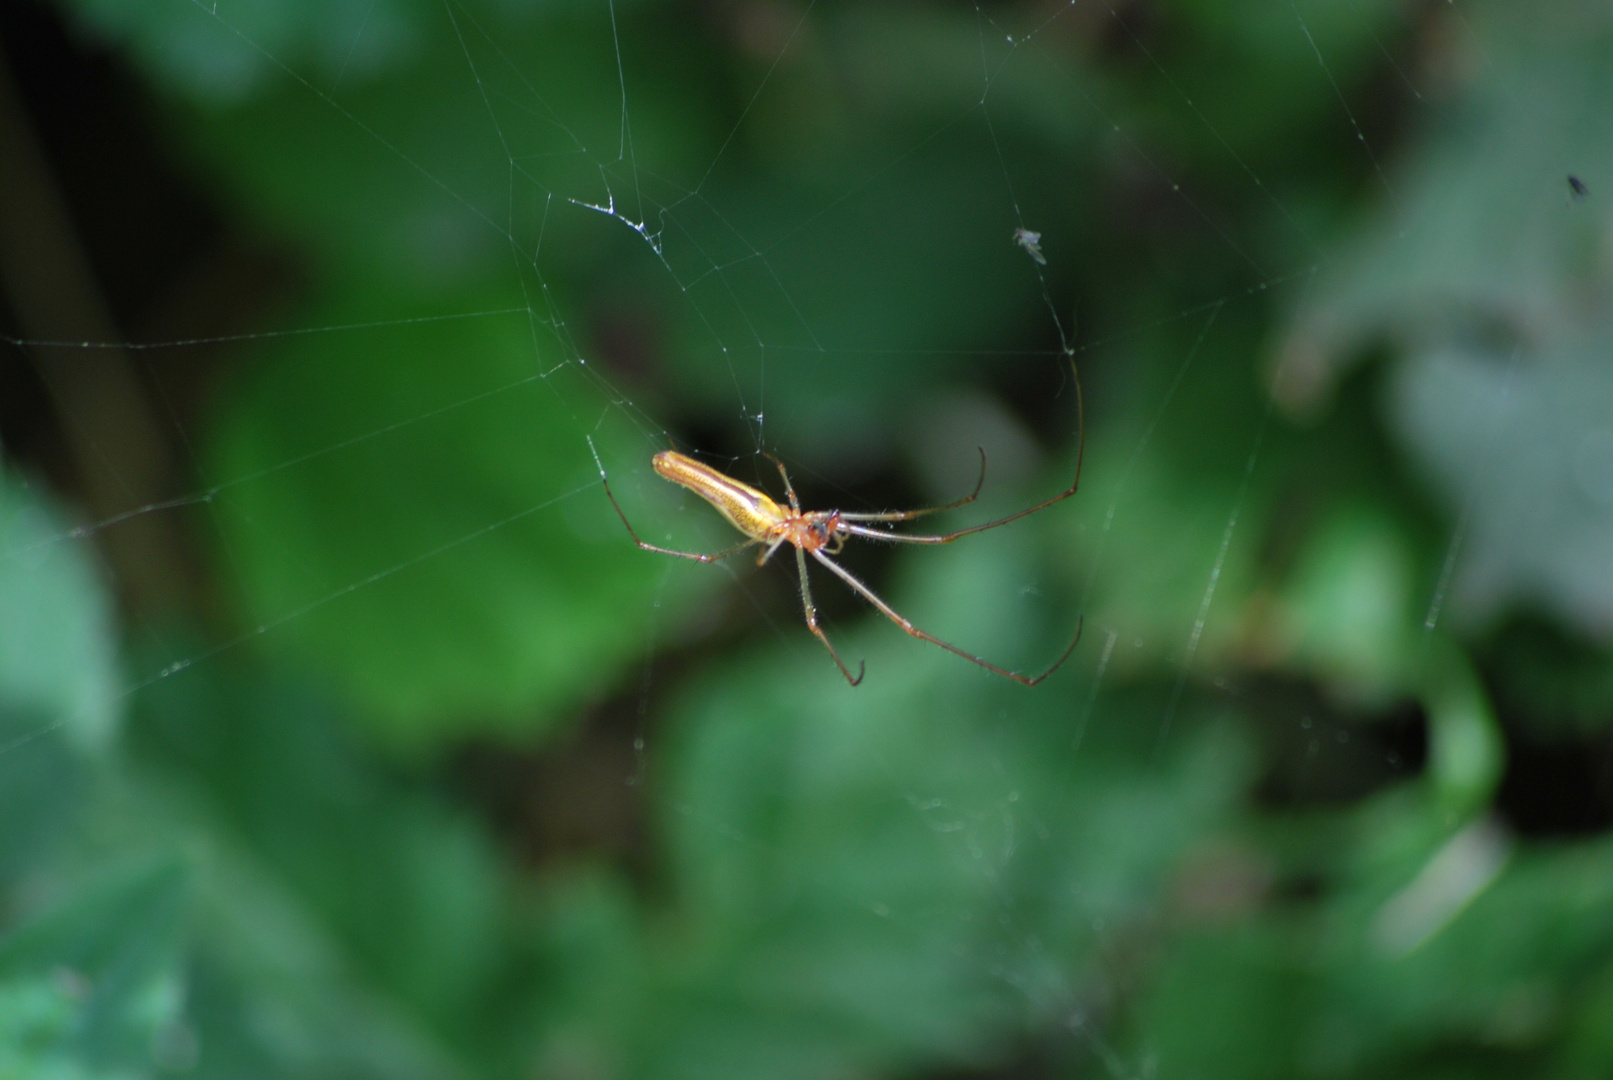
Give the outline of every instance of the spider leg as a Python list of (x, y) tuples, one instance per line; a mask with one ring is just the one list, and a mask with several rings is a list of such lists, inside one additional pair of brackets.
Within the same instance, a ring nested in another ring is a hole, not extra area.
[[(1002, 518), (978, 525), (943, 534), (903, 534), (890, 532), (848, 522), (844, 527), (847, 532), (872, 539), (892, 542), (931, 545), (947, 544), (969, 535), (1001, 526), (1030, 515), (1075, 495), (1078, 488), (1072, 487), (1040, 503)], [(843, 514), (842, 520), (848, 516)]]
[(679, 557), (703, 563), (709, 563), (719, 561), (760, 542), (753, 537), (719, 552), (710, 554), (685, 552), (647, 543), (640, 539), (625, 515), (610, 488), (603, 466), (599, 465), (600, 476), (605, 492), (622, 523), (637, 546), (647, 551)]
[[(883, 614), (911, 635), (936, 645), (988, 670), (1026, 686), (1035, 686), (1044, 680), (1061, 666), (1073, 652), (1080, 639), (1084, 620), (1079, 620), (1074, 638), (1054, 663), (1039, 675), (1028, 676), (1002, 668), (923, 631), (897, 612), (852, 574), (819, 552), (814, 550), (813, 556), (872, 604)], [(803, 578), (804, 582), (804, 559), (803, 555)]]
[(767, 458), (775, 464), (783, 480), (787, 497), (796, 515), (801, 513), (801, 507), (794, 491), (786, 470), (781, 460), (769, 453), (763, 453)]
[(755, 564), (759, 567), (765, 564), (787, 540), (788, 536), (782, 536), (772, 541), (763, 553), (759, 555)]
[[(1074, 479), (1069, 488), (1031, 507), (989, 522), (943, 534), (928, 535), (896, 534), (852, 524), (845, 525), (847, 532), (873, 539), (893, 542), (932, 545), (951, 543), (962, 537), (1004, 525), (1037, 512), (1073, 496), (1078, 490), (1084, 458), (1084, 399), (1078, 372), (1072, 359), (1071, 364), (1075, 387), (1078, 416), (1078, 448)], [(842, 519), (849, 522), (862, 521), (903, 520), (899, 517), (884, 517), (873, 515), (841, 514)]]
[(720, 561), (756, 544), (758, 541), (748, 540), (716, 553), (690, 553), (654, 545), (641, 541), (635, 534), (633, 538), (638, 547), (646, 551), (679, 557), (703, 563), (711, 563)]
[(798, 546), (796, 550), (801, 589), (806, 621), (809, 629), (825, 647), (850, 685), (854, 687), (860, 684), (864, 677), (866, 665), (865, 661), (860, 661), (858, 674), (853, 677), (819, 624), (816, 608), (811, 598), (806, 561), (802, 549)]
[(902, 521), (958, 508), (969, 504), (976, 500), (982, 487), (986, 469), (986, 454), (983, 447), (977, 447), (981, 460), (981, 467), (976, 486), (969, 495), (955, 501), (939, 506), (906, 511), (897, 511), (878, 513), (841, 513), (842, 520), (855, 521)]

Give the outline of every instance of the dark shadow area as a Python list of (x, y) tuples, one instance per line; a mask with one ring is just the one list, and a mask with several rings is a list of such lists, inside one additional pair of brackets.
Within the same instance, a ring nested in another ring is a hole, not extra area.
[(1401, 702), (1380, 713), (1361, 716), (1344, 712), (1311, 684), (1266, 677), (1243, 684), (1240, 697), (1253, 716), (1267, 755), (1267, 768), (1254, 794), (1259, 805), (1273, 809), (1293, 809), (1353, 802), (1418, 775), (1424, 767), (1427, 751), (1427, 720), (1421, 708), (1412, 701)]

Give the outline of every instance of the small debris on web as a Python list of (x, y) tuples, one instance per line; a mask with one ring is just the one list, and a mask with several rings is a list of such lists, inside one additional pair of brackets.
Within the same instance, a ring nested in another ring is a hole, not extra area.
[(1040, 248), (1041, 233), (1027, 229), (1023, 227), (1019, 227), (1014, 230), (1013, 236), (1014, 242), (1023, 248), (1038, 265), (1047, 265), (1047, 261)]

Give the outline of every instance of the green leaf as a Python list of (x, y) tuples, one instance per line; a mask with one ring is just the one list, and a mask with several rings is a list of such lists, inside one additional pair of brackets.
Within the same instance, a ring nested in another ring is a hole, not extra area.
[(214, 106), (261, 93), (265, 84), (284, 75), (286, 65), (307, 71), (322, 85), (361, 83), (410, 54), (425, 30), (431, 7), (411, 0), (338, 0), (333, 4), (303, 0), (267, 5), (225, 0), (204, 7), (166, 4), (156, 0), (71, 0), (70, 5), (88, 29), (128, 50), (156, 82)]
[(86, 781), (86, 751), (106, 751), (121, 718), (110, 603), (86, 542), (68, 537), (59, 516), (13, 475), (0, 471), (0, 887), (7, 886), (40, 868), (70, 826)]
[(1382, 42), (1395, 34), (1400, 8), (1387, 0), (1347, 3), (1313, 0), (1272, 5), (1259, 0), (1175, 0), (1160, 7), (1161, 29), (1132, 13), (1116, 14), (1126, 38), (1149, 51), (1136, 72), (1132, 93), (1144, 105), (1150, 139), (1191, 152), (1208, 165), (1246, 182), (1250, 163), (1293, 153), (1285, 142), (1324, 115), (1333, 131), (1346, 132), (1351, 119), (1336, 112), (1341, 94), (1353, 101), (1356, 86), (1380, 58)]
[[(104, 748), (114, 735), (119, 709), (111, 606), (89, 548), (83, 540), (69, 538), (58, 514), (43, 503), (16, 477), (0, 470), (0, 716), (25, 709), (48, 726), (59, 725), (80, 748)], [(0, 748), (27, 733), (16, 730), (0, 731)]]
[(1491, 621), (1501, 610), (1537, 608), (1552, 612), (1573, 628), (1605, 638), (1613, 633), (1613, 582), (1606, 570), (1613, 560), (1613, 373), (1606, 360), (1613, 350), (1613, 318), (1592, 324), (1559, 323), (1527, 357), (1499, 363), (1496, 356), (1453, 346), (1409, 356), (1396, 375), (1391, 415), (1405, 443), (1464, 524), (1450, 604), (1470, 622)]
[[(562, 710), (611, 686), (622, 666), (643, 651), (646, 607), (661, 599), (675, 614), (690, 591), (716, 580), (685, 577), (663, 587), (668, 564), (636, 549), (606, 499), (587, 439), (600, 425), (594, 388), (582, 368), (546, 372), (534, 358), (525, 315), (492, 314), (347, 334), (309, 335), (271, 351), (235, 392), (219, 423), (208, 470), (225, 489), (218, 498), (248, 628), (260, 628), (265, 645), (331, 677), (354, 696), (379, 734), (395, 744), (417, 747), (472, 728), (528, 733), (543, 730)], [(637, 436), (619, 414), (594, 436), (607, 462), (646, 462), (657, 444)], [(421, 312), (419, 298), (394, 299), (378, 311), (373, 294), (345, 295), (314, 319)], [(495, 293), (469, 310), (503, 307)], [(633, 490), (618, 476), (624, 499)]]
[(84, 792), (87, 768), (82, 754), (73, 747), (60, 727), (50, 721), (44, 713), (0, 708), (0, 890), (11, 886), (45, 864), (67, 834)]
[[(1076, 673), (1096, 661), (1094, 654), (1030, 692), (870, 618), (837, 634), (845, 656), (868, 659), (866, 681), (852, 690), (806, 632), (792, 627), (750, 661), (726, 667), (692, 688), (674, 712), (660, 799), (668, 826), (670, 907), (640, 948), (619, 932), (599, 947), (616, 993), (592, 992), (602, 1015), (566, 1024), (571, 1060), (628, 1063), (623, 1071), (644, 1077), (800, 1077), (984, 1064), (1026, 1023), (1062, 1022), (1074, 1005), (1067, 986), (1158, 892), (1175, 861), (1220, 820), (1249, 773), (1246, 747), (1196, 703), (1181, 710), (1178, 735), (1161, 761), (1153, 719), (1166, 710), (1168, 693), (1100, 699), (1090, 738), (1073, 748), (1079, 708), (1092, 702), (1090, 681)], [(1025, 576), (1023, 550), (924, 551), (924, 576), (892, 590), (892, 599), (922, 624), (1000, 655), (1047, 643), (1053, 620), (1014, 585)]]
[[(1346, 848), (1352, 869), (1315, 906), (1273, 901), (1258, 915), (1225, 927), (1189, 927), (1135, 1016), (1135, 1049), (1157, 1060), (1160, 1077), (1411, 1076), (1430, 1056), (1448, 1061), (1471, 1055), (1477, 1075), (1507, 1075), (1507, 1063), (1524, 1054), (1529, 1064), (1512, 1066), (1534, 1075), (1554, 1075), (1551, 1060), (1576, 1063), (1559, 1075), (1599, 1075), (1613, 1065), (1613, 1047), (1590, 1026), (1605, 1013), (1606, 959), (1613, 937), (1610, 849), (1605, 841), (1553, 848), (1518, 844), (1492, 821), (1478, 821), (1453, 834), (1432, 833), (1425, 812), (1439, 804), (1393, 794), (1351, 815), (1356, 839)], [(1560, 1038), (1565, 1028), (1583, 1032), (1575, 1044)]]
[[(453, 1080), (526, 1044), (498, 1022), (519, 1004), (492, 991), (506, 984), (517, 948), (504, 908), (503, 876), (485, 835), (419, 784), (397, 777), (358, 740), (328, 700), (259, 676), (236, 659), (219, 658), (150, 685), (137, 696), (122, 759), (97, 774), (73, 841), (44, 883), (57, 891), (110, 865), (181, 865), (186, 870), (183, 971), (184, 1024), (162, 1037), (158, 1057), (180, 1055), (203, 1077), (331, 1075)], [(99, 942), (106, 952), (141, 950), (148, 935), (132, 920), (107, 920)], [(50, 940), (29, 957), (64, 955)]]
[(1470, 627), (1515, 608), (1542, 608), (1574, 628), (1605, 639), (1613, 630), (1613, 589), (1605, 572), (1613, 551), (1613, 378), (1604, 359), (1613, 343), (1613, 324), (1591, 298), (1613, 285), (1613, 265), (1605, 256), (1606, 204), (1572, 200), (1567, 177), (1613, 178), (1613, 133), (1603, 121), (1613, 103), (1613, 22), (1605, 9), (1536, 3), (1480, 5), (1471, 30), (1488, 61), (1476, 67), (1474, 81), (1440, 127), (1392, 172), (1393, 205), (1320, 276), (1314, 298), (1303, 308), (1276, 373), (1278, 394), (1295, 407), (1313, 407), (1373, 339), (1391, 334), (1403, 353), (1391, 378), (1389, 424), (1458, 524), (1448, 611)]
[[(414, 289), (452, 291), (463, 277), (510, 272), (513, 259), (569, 287), (609, 257), (636, 254), (648, 267), (662, 264), (645, 237), (657, 228), (656, 210), (689, 194), (725, 135), (708, 121), (715, 65), (698, 23), (653, 8), (618, 5), (619, 26), (607, 4), (535, 8), (473, 2), (448, 7), (395, 0), (356, 9), (383, 19), (373, 43), (370, 24), (355, 28), (349, 8), (330, 4), (238, 5), (226, 1), (217, 17), (198, 4), (167, 8), (155, 36), (185, 45), (193, 41), (227, 68), (250, 62), (256, 93), (236, 99), (209, 94), (174, 114), (177, 138), (206, 169), (211, 187), (245, 218), (314, 257), (321, 269), (406, 280)], [(340, 80), (309, 69), (356, 44), (392, 53), (370, 78), (350, 67)], [(618, 48), (628, 70), (645, 71), (647, 80), (634, 86), (632, 163), (623, 162)], [(544, 307), (543, 285), (531, 281), (533, 307)], [(318, 39), (314, 49), (285, 37)]]
[[(445, 1030), (474, 1022), (478, 994), (499, 965), (498, 944), (503, 927), (498, 866), (485, 836), (430, 795), (390, 775), (357, 745), (340, 713), (317, 695), (253, 678), (251, 672), (224, 663), (149, 687), (142, 695), (131, 734), (142, 761), (161, 781), (187, 793), (199, 804), (191, 826), (203, 836), (228, 836), (233, 856), (298, 900), (323, 934), (331, 935), (374, 983)], [(235, 889), (227, 873), (206, 883)], [(250, 927), (230, 919), (231, 932), (250, 932)]]
[(178, 966), (179, 933), (188, 884), (188, 868), (179, 862), (166, 861), (106, 875), (0, 939), (0, 1032), (9, 1030), (17, 1041), (9, 1043), (22, 1057), (33, 1057), (32, 1067), (62, 1069), (65, 1076), (128, 1073), (144, 1075), (165, 1062), (166, 1052), (183, 1051), (186, 1038), (181, 1028), (182, 982)]

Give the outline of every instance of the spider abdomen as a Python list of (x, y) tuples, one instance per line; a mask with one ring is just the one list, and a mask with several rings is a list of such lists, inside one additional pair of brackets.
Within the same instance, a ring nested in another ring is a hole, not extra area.
[(674, 451), (663, 451), (653, 457), (652, 466), (661, 476), (694, 492), (713, 506), (735, 527), (752, 539), (766, 541), (777, 535), (777, 529), (788, 520), (789, 514), (767, 495), (704, 464)]

